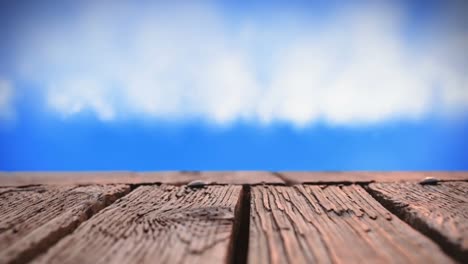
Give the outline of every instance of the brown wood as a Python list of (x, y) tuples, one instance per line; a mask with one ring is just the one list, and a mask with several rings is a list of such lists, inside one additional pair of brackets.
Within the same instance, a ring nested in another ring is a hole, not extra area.
[[(468, 258), (468, 172), (295, 172), (229, 171), (198, 172), (194, 171), (168, 171), (164, 172), (35, 172), (0, 172), (0, 263), (21, 263), (29, 261), (43, 263), (106, 263), (111, 262), (128, 263), (173, 263), (194, 262), (207, 263), (244, 262), (248, 255), (248, 263), (292, 263), (337, 262), (450, 263), (454, 261), (445, 254), (451, 255), (464, 264)], [(360, 186), (341, 183), (371, 183), (366, 191)], [(251, 185), (251, 192), (243, 192), (241, 185)], [(436, 179), (426, 180), (426, 185), (417, 184), (428, 176)]]
[(468, 172), (284, 172), (274, 173), (263, 171), (211, 171), (213, 172), (181, 171), (143, 172), (133, 172), (117, 171), (115, 172), (0, 172), (0, 186), (19, 186), (45, 184), (52, 185), (91, 184), (133, 184), (156, 183), (183, 185), (195, 180), (200, 180), (214, 184), (246, 184), (253, 185), (266, 183), (269, 184), (281, 184), (285, 183), (290, 185), (301, 183), (345, 183), (395, 182), (402, 181), (418, 182), (427, 177), (433, 177), (443, 181), (464, 180), (468, 180)]
[(345, 186), (317, 186), (297, 185), (293, 187), (277, 186), (263, 186), (253, 187), (251, 193), (251, 213), (249, 251), (248, 263), (372, 263), (376, 262), (389, 263), (452, 263), (451, 259), (443, 253), (436, 244), (393, 215), (372, 198), (363, 188), (357, 185)]
[(400, 182), (405, 181), (414, 182), (418, 182), (422, 180), (426, 177), (433, 177), (442, 181), (468, 180), (468, 172), (357, 172), (290, 172), (284, 171), (277, 174), (280, 177), (286, 182), (291, 184), (310, 183), (359, 183), (382, 182)]
[(109, 171), (111, 172), (0, 172), (0, 186), (15, 186), (38, 185), (42, 184), (45, 185), (63, 185), (86, 184), (129, 184), (136, 183), (136, 179), (133, 172), (115, 171), (116, 172)]
[(141, 186), (112, 205), (106, 208), (82, 225), (71, 235), (64, 238), (44, 255), (35, 260), (34, 263), (224, 263), (230, 258), (229, 253), (230, 244), (233, 233), (233, 224), (236, 213), (235, 209), (240, 203), (241, 186), (206, 186), (202, 188), (191, 188), (184, 186), (180, 187), (164, 186)]
[(185, 171), (147, 172), (122, 172), (117, 171), (115, 172), (0, 172), (0, 186), (19, 186), (45, 184), (50, 185), (90, 184), (117, 184), (115, 183), (128, 184), (160, 183), (182, 185), (195, 180), (200, 180), (214, 184), (260, 184), (264, 183), (275, 184), (280, 184), (284, 182), (277, 176), (270, 172), (258, 171), (219, 171), (207, 172)]
[(208, 171), (204, 172), (190, 171), (185, 172), (181, 172), (153, 173), (149, 172), (139, 173), (136, 174), (141, 177), (158, 178), (158, 182), (170, 184), (185, 184), (195, 180), (199, 180), (213, 184), (247, 184), (252, 185), (268, 183), (269, 184), (280, 184), (284, 183), (282, 179), (271, 172), (263, 171)]
[(368, 186), (377, 199), (391, 208), (399, 215), (416, 228), (438, 241), (447, 251), (453, 254), (460, 260), (468, 261), (468, 182), (446, 182), (435, 185), (426, 185), (406, 183), (375, 183)]
[(124, 185), (112, 185), (96, 186), (72, 186), (50, 187), (34, 186), (23, 188), (0, 188), (0, 263), (22, 263), (30, 260), (60, 239), (74, 230), (79, 224), (104, 207), (129, 191), (129, 187)]

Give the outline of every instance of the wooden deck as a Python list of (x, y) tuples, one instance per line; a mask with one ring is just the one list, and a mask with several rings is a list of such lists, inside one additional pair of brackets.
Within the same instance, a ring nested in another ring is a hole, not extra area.
[[(182, 171), (177, 172), (139, 173), (134, 172), (78, 173), (0, 173), (0, 263), (242, 263), (468, 263), (468, 172), (331, 172), (323, 173), (301, 172), (204, 172)], [(421, 180), (429, 176), (437, 179), (437, 183), (421, 184)], [(195, 180), (203, 182), (197, 184), (189, 183)]]

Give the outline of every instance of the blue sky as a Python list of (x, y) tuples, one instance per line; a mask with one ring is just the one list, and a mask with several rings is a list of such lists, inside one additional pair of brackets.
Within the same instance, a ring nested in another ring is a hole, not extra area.
[(215, 1), (166, 3), (145, 1), (9, 1), (3, 1), (0, 10), (0, 127), (0, 170), (229, 170), (468, 170), (468, 126), (468, 6), (462, 1), (287, 1)]

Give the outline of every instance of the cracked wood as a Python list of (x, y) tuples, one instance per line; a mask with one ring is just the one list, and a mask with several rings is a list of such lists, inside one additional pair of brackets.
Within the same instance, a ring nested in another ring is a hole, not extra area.
[(372, 198), (363, 188), (357, 185), (343, 186), (319, 186), (295, 185), (294, 187), (274, 186), (261, 186), (252, 188), (249, 251), (248, 263), (364, 263), (371, 262), (394, 263), (452, 263), (451, 259), (443, 253), (437, 245), (427, 238), (393, 215)]
[(34, 261), (34, 263), (226, 263), (229, 259), (233, 233), (233, 225), (236, 214), (236, 206), (240, 206), (239, 198), (242, 186), (208, 186), (200, 188), (164, 186), (140, 186), (128, 195), (106, 208), (82, 225), (71, 235), (63, 239), (46, 253)]
[(199, 180), (213, 184), (261, 184), (265, 183), (274, 184), (279, 184), (284, 183), (283, 180), (273, 173), (264, 171), (175, 171), (150, 172), (111, 171), (107, 172), (0, 172), (0, 186), (19, 186), (45, 184), (50, 185), (92, 184), (135, 184), (158, 183), (177, 185), (183, 185), (195, 180)]
[(95, 185), (93, 186), (63, 186), (59, 187), (47, 186), (33, 186), (21, 188), (0, 188), (0, 263), (22, 263), (30, 260), (66, 235), (72, 232), (79, 224), (104, 207), (129, 191), (129, 187), (124, 185), (111, 185), (101, 186)]
[(371, 184), (369, 188), (377, 198), (384, 204), (391, 208), (404, 219), (422, 232), (430, 236), (440, 243), (449, 252), (459, 259), (466, 261), (468, 258), (468, 182), (444, 182), (436, 185), (425, 185), (406, 183)]
[(276, 174), (289, 184), (314, 183), (359, 183), (382, 182), (399, 182), (401, 181), (418, 182), (422, 180), (426, 177), (433, 177), (439, 179), (440, 181), (463, 180), (468, 180), (468, 172), (396, 172), (361, 172), (357, 171), (345, 172), (302, 172), (298, 171), (292, 172), (283, 171)]

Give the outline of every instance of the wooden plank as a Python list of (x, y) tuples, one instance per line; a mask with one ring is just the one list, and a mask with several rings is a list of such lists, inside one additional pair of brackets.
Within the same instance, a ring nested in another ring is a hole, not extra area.
[(376, 201), (359, 185), (340, 186), (297, 185), (293, 187), (275, 186), (253, 187), (251, 193), (251, 207), (249, 253), (248, 263), (373, 263), (377, 262), (386, 263), (452, 263), (453, 261), (433, 242), (390, 213)]
[(19, 186), (45, 184), (52, 185), (89, 184), (113, 184), (117, 183), (126, 184), (161, 183), (180, 185), (186, 184), (194, 180), (200, 180), (214, 184), (248, 184), (252, 185), (265, 183), (272, 184), (281, 184), (286, 183), (291, 185), (301, 183), (341, 183), (345, 182), (352, 183), (387, 182), (406, 181), (417, 182), (427, 177), (435, 177), (442, 181), (463, 180), (468, 180), (468, 172), (280, 172), (275, 174), (265, 171), (213, 171), (209, 172), (187, 171), (138, 172), (111, 171), (109, 172), (0, 172), (0, 186)]
[(63, 239), (44, 255), (34, 261), (36, 263), (208, 263), (224, 263), (230, 258), (229, 251), (236, 208), (240, 201), (241, 186), (207, 186), (203, 188), (196, 188), (169, 186), (140, 186), (131, 193), (105, 209), (83, 224), (71, 235)]
[(468, 172), (357, 172), (298, 172), (290, 172), (284, 171), (277, 174), (280, 177), (287, 183), (291, 185), (305, 183), (359, 183), (382, 182), (401, 182), (405, 181), (414, 182), (418, 182), (422, 180), (426, 177), (433, 177), (443, 181), (468, 180)]
[(0, 188), (0, 263), (20, 263), (28, 261), (66, 235), (72, 232), (79, 224), (104, 207), (129, 191), (129, 187), (124, 185), (100, 186), (71, 186), (51, 187), (35, 186), (24, 188)]
[(160, 183), (180, 185), (186, 184), (195, 180), (199, 180), (216, 184), (260, 184), (264, 183), (275, 184), (280, 184), (284, 182), (277, 176), (270, 172), (258, 171), (218, 171), (208, 172), (186, 171), (147, 172), (122, 172), (117, 171), (115, 172), (0, 172), (0, 186), (14, 186), (37, 185), (41, 184), (54, 185), (87, 184), (133, 184)]
[(416, 228), (422, 232), (428, 235), (441, 244), (443, 248), (463, 262), (468, 260), (468, 182), (445, 182), (435, 185), (426, 185), (406, 183), (376, 183), (369, 186), (375, 197)]
[(39, 185), (64, 185), (87, 184), (127, 184), (138, 183), (132, 172), (115, 171), (109, 171), (107, 172), (0, 172), (0, 186), (16, 186)]
[(199, 180), (213, 184), (247, 184), (252, 185), (268, 183), (269, 184), (282, 184), (284, 183), (282, 179), (271, 172), (263, 171), (206, 171), (202, 172), (196, 171), (180, 171), (182, 172), (151, 173), (153, 172), (136, 173), (139, 177), (157, 178), (159, 182), (169, 184), (178, 184), (180, 185), (188, 183), (195, 180)]

